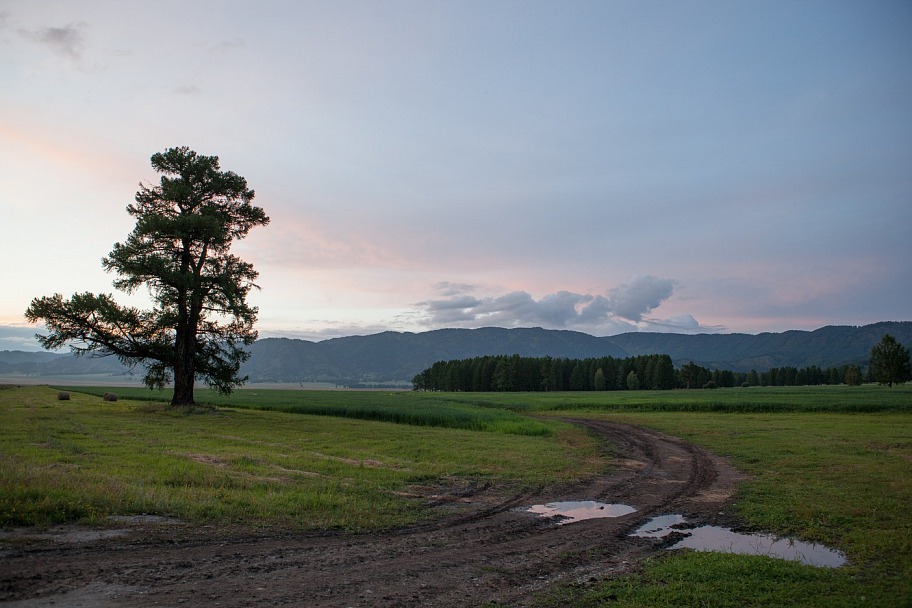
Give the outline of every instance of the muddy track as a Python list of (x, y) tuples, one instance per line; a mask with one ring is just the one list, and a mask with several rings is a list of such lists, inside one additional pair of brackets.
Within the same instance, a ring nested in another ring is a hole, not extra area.
[[(682, 512), (693, 522), (731, 523), (725, 513), (739, 475), (728, 463), (686, 442), (651, 430), (603, 421), (570, 420), (586, 427), (605, 442), (607, 473), (581, 483), (561, 485), (503, 498), (486, 486), (437, 503), (439, 509), (455, 508), (443, 522), (378, 535), (274, 535), (253, 537), (158, 526), (135, 527), (120, 536), (66, 542), (53, 538), (34, 541), (18, 538), (0, 553), (0, 601), (13, 606), (306, 606), (477, 606), (486, 602), (521, 606), (552, 586), (568, 582), (595, 581), (629, 572), (640, 558), (657, 550), (650, 540), (628, 537), (629, 533), (653, 515)], [(638, 511), (622, 517), (590, 520), (564, 525), (526, 513), (525, 506), (565, 500), (593, 500), (631, 505)]]

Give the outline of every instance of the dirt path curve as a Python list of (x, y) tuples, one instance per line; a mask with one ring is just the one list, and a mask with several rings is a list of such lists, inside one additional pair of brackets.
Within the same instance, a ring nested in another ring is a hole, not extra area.
[[(105, 606), (128, 607), (163, 606), (476, 606), (489, 602), (519, 606), (551, 586), (565, 582), (602, 580), (631, 570), (638, 559), (656, 550), (648, 540), (632, 538), (627, 535), (653, 515), (683, 513), (693, 522), (731, 523), (725, 513), (739, 474), (723, 460), (689, 443), (651, 430), (603, 421), (573, 420), (604, 440), (613, 458), (610, 471), (584, 483), (552, 487), (480, 507), (439, 524), (376, 535), (301, 535), (207, 538), (198, 533), (154, 533), (142, 528), (123, 536), (66, 543), (44, 540), (0, 553), (0, 602), (10, 606)], [(565, 525), (524, 512), (529, 505), (568, 500), (593, 500), (630, 505), (638, 511), (618, 518), (588, 520)]]

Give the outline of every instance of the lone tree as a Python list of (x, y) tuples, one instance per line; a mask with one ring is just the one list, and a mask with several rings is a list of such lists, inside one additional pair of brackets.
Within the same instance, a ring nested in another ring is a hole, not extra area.
[(894, 383), (901, 384), (912, 378), (912, 365), (910, 365), (910, 355), (908, 349), (899, 344), (891, 334), (885, 334), (879, 343), (872, 348), (869, 363), (869, 372), (872, 378), (880, 384), (886, 384), (891, 387)]
[(224, 394), (247, 381), (237, 376), (241, 364), (250, 356), (243, 348), (258, 337), (253, 327), (259, 310), (245, 301), (258, 275), (252, 265), (229, 253), (233, 241), (243, 239), (254, 226), (267, 225), (269, 220), (262, 208), (250, 204), (255, 196), (244, 178), (230, 171), (220, 171), (218, 156), (203, 156), (183, 146), (152, 155), (150, 164), (161, 176), (159, 185), (141, 184), (133, 204), (127, 205), (127, 212), (136, 219), (136, 225), (124, 243), (117, 243), (102, 263), (106, 271), (116, 273), (113, 287), (131, 294), (146, 285), (154, 303), (151, 311), (118, 305), (110, 294), (81, 293), (66, 300), (59, 294), (33, 299), (24, 316), (32, 323), (43, 320), (49, 334), (36, 336), (43, 347), (56, 350), (66, 345), (77, 355), (115, 356), (127, 366), (146, 365), (145, 385), (158, 389), (174, 380), (173, 407), (194, 404), (194, 383), (197, 377)]

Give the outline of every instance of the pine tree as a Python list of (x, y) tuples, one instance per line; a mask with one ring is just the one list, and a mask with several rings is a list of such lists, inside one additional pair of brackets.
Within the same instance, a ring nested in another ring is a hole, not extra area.
[(137, 222), (124, 243), (116, 243), (110, 254), (101, 261), (105, 269), (116, 274), (115, 288), (130, 293), (147, 286), (155, 304), (150, 311), (118, 305), (110, 294), (81, 293), (66, 300), (59, 294), (34, 299), (25, 314), (30, 323), (43, 320), (50, 334), (37, 337), (44, 348), (55, 349), (67, 346), (78, 355), (89, 353), (113, 357), (130, 366), (146, 365), (144, 381), (151, 389), (174, 381), (173, 406), (194, 404), (194, 382), (198, 378), (225, 394), (246, 380), (237, 376), (241, 363), (250, 356), (243, 348), (258, 337), (254, 325), (259, 310), (246, 302), (258, 274), (252, 266), (230, 253), (232, 242), (245, 238), (251, 228), (270, 222), (262, 208), (250, 204), (255, 195), (242, 176), (220, 169), (218, 156), (202, 156), (184, 146), (152, 155), (151, 165), (161, 176), (159, 185), (141, 185), (127, 211)]
[(869, 371), (874, 380), (880, 384), (885, 384), (891, 387), (894, 383), (901, 384), (908, 380), (912, 379), (912, 366), (910, 366), (910, 355), (908, 349), (899, 344), (891, 334), (885, 334), (879, 343), (872, 348), (869, 363)]

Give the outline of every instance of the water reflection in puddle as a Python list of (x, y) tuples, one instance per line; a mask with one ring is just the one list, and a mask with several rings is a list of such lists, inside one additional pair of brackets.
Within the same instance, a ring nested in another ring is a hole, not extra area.
[(621, 504), (609, 504), (593, 501), (565, 501), (532, 506), (525, 511), (543, 516), (560, 518), (559, 525), (566, 524), (588, 519), (619, 517), (637, 511), (634, 507)]
[(631, 536), (647, 538), (662, 538), (674, 532), (687, 535), (668, 549), (689, 548), (700, 551), (714, 551), (753, 555), (761, 555), (800, 562), (809, 565), (821, 567), (840, 567), (847, 562), (844, 554), (821, 545), (763, 534), (744, 534), (716, 526), (704, 526), (690, 529), (677, 527), (687, 522), (682, 515), (666, 515), (652, 519), (634, 532)]

